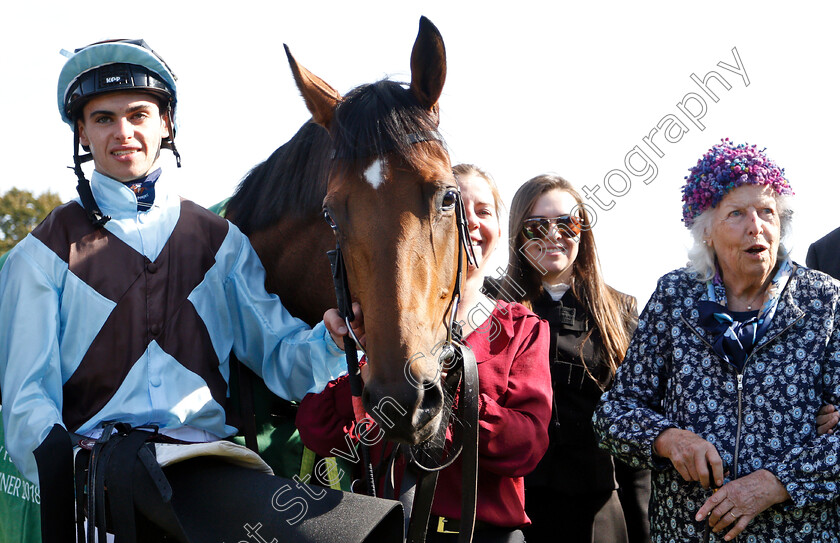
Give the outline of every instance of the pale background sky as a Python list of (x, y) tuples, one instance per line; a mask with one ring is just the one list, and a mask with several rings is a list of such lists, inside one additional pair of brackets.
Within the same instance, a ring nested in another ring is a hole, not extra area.
[[(595, 232), (605, 276), (614, 287), (647, 301), (659, 276), (685, 263), (687, 236), (681, 223), (680, 188), (687, 171), (709, 147), (724, 137), (760, 145), (785, 171), (796, 193), (793, 258), (803, 264), (808, 245), (840, 224), (838, 175), (832, 168), (838, 156), (838, 69), (840, 5), (830, 2), (547, 2), (287, 2), (149, 1), (136, 3), (45, 1), (6, 4), (0, 25), (0, 100), (5, 105), (0, 143), (0, 193), (16, 186), (39, 192), (53, 190), (66, 200), (75, 197), (71, 131), (58, 118), (55, 83), (65, 58), (58, 54), (106, 38), (144, 38), (171, 66), (179, 78), (179, 128), (177, 143), (185, 166), (177, 172), (171, 154), (164, 150), (165, 178), (177, 184), (182, 195), (208, 207), (231, 194), (244, 174), (290, 137), (309, 116), (293, 82), (281, 45), (287, 43), (298, 61), (342, 92), (387, 76), (402, 81), (409, 80), (409, 57), (420, 15), (427, 15), (440, 29), (447, 47), (448, 75), (441, 103), (441, 128), (454, 162), (472, 162), (494, 174), (508, 203), (521, 182), (541, 173), (558, 173), (580, 187), (602, 185), (597, 195), (609, 198), (603, 186), (608, 171), (624, 167), (624, 156), (639, 144), (655, 162), (658, 173), (648, 185), (631, 175), (632, 185), (610, 211), (600, 211)], [(668, 114), (677, 116), (689, 129), (676, 144), (654, 136), (665, 156), (659, 159), (641, 140)], [(689, 93), (699, 93), (707, 104), (702, 131), (681, 114), (676, 105)], [(712, 81), (719, 103), (705, 96), (689, 76), (703, 77), (714, 69), (732, 85), (729, 91)], [(735, 64), (732, 49), (736, 47), (750, 83), (716, 64)], [(504, 247), (495, 255), (504, 262)]]

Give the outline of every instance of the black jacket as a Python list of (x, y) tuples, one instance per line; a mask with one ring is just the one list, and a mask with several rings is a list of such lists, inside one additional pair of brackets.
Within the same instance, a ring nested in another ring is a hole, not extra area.
[[(587, 309), (568, 291), (559, 302), (554, 302), (547, 293), (535, 302), (533, 311), (550, 323), (552, 357), (550, 361), (554, 399), (551, 426), (549, 430), (550, 443), (548, 452), (533, 473), (526, 478), (526, 488), (548, 486), (563, 494), (576, 495), (608, 492), (617, 488), (613, 460), (609, 453), (599, 448), (592, 424), (592, 416), (603, 391), (611, 385), (609, 371), (601, 351), (601, 338)], [(637, 315), (635, 299), (613, 290), (633, 322), (627, 326), (633, 332)]]
[(840, 228), (837, 228), (822, 238), (810, 245), (807, 254), (806, 261), (806, 265), (810, 268), (821, 271), (830, 275), (837, 279), (840, 279)]

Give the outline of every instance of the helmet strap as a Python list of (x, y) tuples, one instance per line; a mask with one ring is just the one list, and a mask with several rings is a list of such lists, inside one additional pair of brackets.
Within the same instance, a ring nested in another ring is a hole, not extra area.
[(162, 141), (161, 147), (164, 148), (170, 149), (173, 153), (175, 157), (177, 167), (180, 168), (181, 166), (181, 157), (175, 145), (174, 140), (174, 125), (171, 111), (171, 107), (167, 108), (166, 117), (168, 122), (170, 133), (169, 137)]
[(181, 166), (181, 157), (173, 141), (170, 137), (167, 141), (163, 142), (162, 147), (165, 148), (170, 149), (173, 153), (175, 157), (176, 161), (176, 165), (179, 169)]
[(95, 227), (101, 227), (110, 220), (111, 217), (103, 214), (99, 208), (93, 196), (89, 181), (85, 177), (82, 167), (83, 163), (90, 161), (93, 157), (91, 153), (83, 155), (79, 155), (80, 138), (78, 127), (74, 125), (74, 148), (73, 153), (74, 165), (72, 168), (78, 179), (78, 183), (76, 188), (83, 206), (89, 219)]

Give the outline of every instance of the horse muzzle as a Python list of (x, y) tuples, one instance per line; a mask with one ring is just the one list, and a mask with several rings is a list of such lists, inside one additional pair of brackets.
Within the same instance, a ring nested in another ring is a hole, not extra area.
[(367, 412), (385, 432), (385, 437), (389, 440), (413, 445), (421, 443), (431, 438), (437, 431), (441, 422), (443, 409), (443, 391), (440, 377), (433, 379), (425, 379), (420, 382), (381, 383), (374, 379), (367, 383), (362, 394), (364, 406)]

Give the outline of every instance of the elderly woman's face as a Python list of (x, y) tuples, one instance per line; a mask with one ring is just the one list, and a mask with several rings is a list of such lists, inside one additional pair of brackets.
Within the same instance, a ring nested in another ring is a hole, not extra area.
[(725, 280), (753, 280), (763, 282), (773, 270), (776, 264), (780, 237), (780, 220), (777, 209), (777, 203), (771, 188), (757, 185), (744, 185), (729, 192), (715, 208), (708, 242), (715, 253)]

